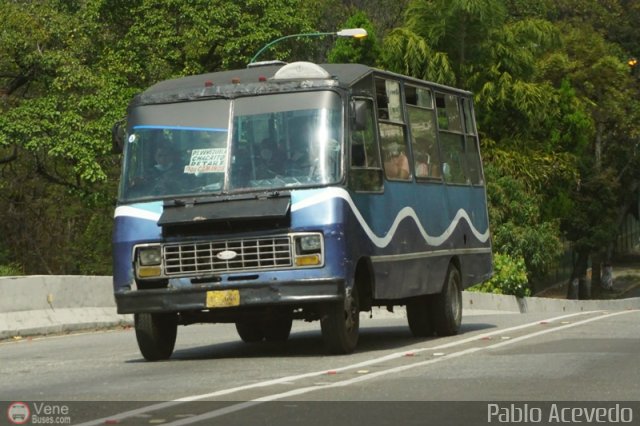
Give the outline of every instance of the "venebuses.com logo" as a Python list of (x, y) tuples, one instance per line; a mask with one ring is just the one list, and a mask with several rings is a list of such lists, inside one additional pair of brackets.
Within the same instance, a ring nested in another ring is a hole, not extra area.
[(28, 403), (19, 401), (10, 403), (7, 409), (7, 417), (10, 423), (15, 425), (34, 424), (44, 424), (67, 425), (72, 424), (70, 407), (66, 404), (42, 402), (32, 402)]
[(8, 419), (11, 423), (19, 425), (26, 424), (29, 420), (31, 413), (29, 406), (23, 402), (14, 402), (9, 405), (7, 411), (7, 415)]

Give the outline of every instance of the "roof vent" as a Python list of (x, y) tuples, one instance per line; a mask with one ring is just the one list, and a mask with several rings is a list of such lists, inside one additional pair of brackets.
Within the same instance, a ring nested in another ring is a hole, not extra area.
[(318, 65), (310, 62), (299, 61), (285, 65), (276, 72), (273, 78), (276, 79), (327, 79), (332, 77), (325, 69)]

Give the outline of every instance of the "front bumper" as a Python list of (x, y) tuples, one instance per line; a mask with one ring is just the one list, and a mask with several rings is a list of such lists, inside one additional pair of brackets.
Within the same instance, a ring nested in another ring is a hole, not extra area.
[(200, 311), (210, 309), (206, 305), (207, 291), (224, 290), (238, 290), (240, 295), (240, 308), (249, 307), (288, 306), (296, 307), (311, 303), (338, 301), (344, 298), (345, 283), (343, 279), (308, 279), (299, 281), (284, 282), (240, 284), (229, 285), (211, 284), (198, 284), (187, 287), (120, 291), (115, 293), (117, 312), (121, 314)]

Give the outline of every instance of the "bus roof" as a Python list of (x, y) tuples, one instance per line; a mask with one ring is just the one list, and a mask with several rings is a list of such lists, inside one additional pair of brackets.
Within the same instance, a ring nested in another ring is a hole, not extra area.
[[(294, 90), (298, 87), (310, 87), (308, 82), (315, 80), (317, 84), (315, 87), (330, 86), (348, 88), (370, 74), (398, 78), (410, 83), (426, 85), (450, 92), (452, 91), (463, 95), (470, 96), (470, 92), (386, 71), (360, 64), (310, 64), (315, 67), (319, 67), (329, 74), (324, 78), (274, 79), (275, 74), (285, 67), (302, 63), (298, 62), (290, 64), (278, 63), (261, 66), (254, 66), (243, 69), (231, 70), (196, 75), (162, 81), (155, 84), (137, 96), (132, 102), (132, 106), (142, 104), (176, 102), (208, 97), (222, 96), (235, 97), (281, 90), (285, 91)], [(307, 83), (303, 86), (299, 84), (302, 79)]]

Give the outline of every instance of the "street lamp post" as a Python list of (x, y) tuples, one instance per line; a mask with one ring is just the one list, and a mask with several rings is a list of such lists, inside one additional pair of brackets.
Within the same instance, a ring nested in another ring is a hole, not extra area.
[(259, 50), (251, 59), (249, 63), (254, 63), (256, 60), (262, 53), (273, 45), (283, 40), (291, 38), (308, 37), (313, 37), (332, 36), (354, 38), (363, 38), (367, 36), (367, 31), (362, 28), (353, 28), (351, 29), (345, 29), (335, 32), (325, 32), (303, 33), (284, 36), (274, 40), (268, 43)]

